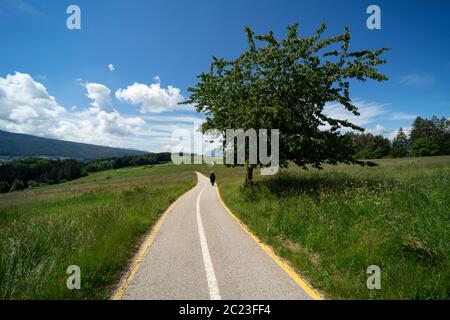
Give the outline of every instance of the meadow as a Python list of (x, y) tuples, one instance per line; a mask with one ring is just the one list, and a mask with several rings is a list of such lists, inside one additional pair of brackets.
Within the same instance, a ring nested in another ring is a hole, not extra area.
[[(171, 203), (196, 184), (196, 177), (191, 166), (158, 165), (150, 166), (125, 168), (92, 174), (86, 177), (59, 185), (46, 186), (0, 195), (0, 299), (103, 299), (108, 297), (114, 285), (126, 267), (129, 260), (136, 251), (142, 237)], [(69, 290), (66, 285), (67, 277), (66, 270), (69, 265), (78, 265), (81, 271), (81, 290)]]
[[(323, 170), (312, 169), (305, 171), (295, 166), (283, 169), (275, 176), (257, 176), (252, 188), (243, 188), (245, 173), (243, 167), (214, 166), (222, 197), (231, 210), (262, 240), (271, 246), (328, 299), (450, 299), (450, 157), (432, 157), (379, 160), (374, 160), (380, 166), (364, 167), (343, 165), (325, 166)], [(97, 173), (59, 185), (46, 186), (0, 195), (0, 299), (103, 299), (108, 297), (112, 289), (140, 244), (142, 237), (171, 203), (196, 184), (195, 169), (209, 175), (211, 167), (191, 165), (180, 166), (164, 165), (131, 167)], [(68, 290), (66, 285), (68, 265), (77, 265), (81, 268), (82, 290)], [(367, 290), (367, 268), (371, 265), (378, 265), (381, 270), (381, 290)]]
[[(295, 166), (284, 169), (276, 176), (258, 176), (252, 188), (242, 188), (245, 175), (243, 167), (229, 168), (220, 165), (214, 168), (224, 201), (235, 214), (262, 240), (271, 246), (307, 279), (329, 299), (450, 299), (450, 157), (431, 157), (427, 158), (414, 158), (375, 160), (379, 167), (364, 167), (343, 165), (325, 166), (323, 170), (312, 169), (305, 171)], [(381, 290), (368, 290), (366, 283), (368, 275), (366, 271), (372, 264), (381, 268)], [(203, 169), (204, 174), (208, 173), (210, 169)]]

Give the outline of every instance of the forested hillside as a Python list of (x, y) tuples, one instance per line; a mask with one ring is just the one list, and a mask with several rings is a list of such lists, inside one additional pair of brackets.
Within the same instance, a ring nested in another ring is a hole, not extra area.
[(147, 153), (142, 151), (108, 147), (81, 143), (44, 138), (23, 134), (12, 133), (0, 130), (0, 156), (12, 158), (37, 157), (60, 158), (70, 158), (82, 161), (87, 161), (113, 157), (117, 157), (137, 155), (142, 155)]

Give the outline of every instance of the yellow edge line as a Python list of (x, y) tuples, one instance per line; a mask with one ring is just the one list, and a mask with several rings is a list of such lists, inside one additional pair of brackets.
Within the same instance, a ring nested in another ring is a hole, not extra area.
[(166, 209), (166, 210), (152, 227), (149, 233), (144, 240), (138, 251), (133, 258), (130, 266), (127, 271), (122, 277), (118, 286), (113, 293), (110, 298), (112, 300), (121, 300), (131, 282), (132, 282), (139, 268), (141, 263), (152, 244), (158, 232), (164, 221), (172, 210), (179, 202), (183, 198), (192, 190), (195, 186), (181, 196)]
[(323, 296), (315, 290), (288, 264), (274, 252), (272, 248), (271, 248), (265, 244), (254, 235), (249, 229), (228, 207), (224, 202), (220, 194), (219, 189), (219, 185), (216, 183), (217, 186), (216, 191), (217, 196), (220, 202), (225, 209), (228, 213), (241, 227), (263, 250), (294, 280), (312, 299), (317, 300), (324, 300)]

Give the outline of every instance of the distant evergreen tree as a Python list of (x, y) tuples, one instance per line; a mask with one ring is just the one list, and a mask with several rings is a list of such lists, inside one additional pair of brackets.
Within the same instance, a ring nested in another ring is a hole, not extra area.
[(403, 129), (404, 128), (400, 128), (396, 136), (393, 141), (392, 145), (392, 149), (391, 153), (393, 157), (398, 158), (405, 157), (408, 153), (409, 146), (409, 142), (408, 138)]
[(419, 117), (414, 121), (410, 137), (411, 148), (412, 148), (411, 154), (414, 156), (425, 156), (446, 155), (450, 154), (450, 121), (444, 117), (440, 119), (434, 116), (430, 120)]
[(431, 138), (424, 137), (420, 137), (415, 139), (412, 143), (412, 148), (411, 155), (417, 157), (430, 156), (434, 156), (439, 154), (439, 146), (436, 141), (435, 141)]
[(390, 140), (380, 135), (374, 137), (372, 141), (369, 142), (368, 147), (373, 159), (378, 159), (383, 158), (389, 156), (389, 155), (391, 151), (391, 145)]
[(450, 155), (450, 119), (441, 118), (437, 124), (436, 123), (437, 133), (437, 139), (439, 146), (439, 154), (442, 155)]
[(414, 144), (415, 141), (420, 138), (428, 138), (432, 137), (433, 133), (433, 127), (432, 122), (426, 119), (420, 118), (422, 117), (417, 117), (414, 122), (412, 128), (410, 135), (411, 144)]
[(353, 139), (355, 147), (357, 151), (355, 155), (356, 159), (378, 159), (386, 157), (390, 155), (391, 149), (391, 145), (390, 140), (380, 135), (376, 136), (369, 134), (360, 134), (350, 133), (349, 136)]

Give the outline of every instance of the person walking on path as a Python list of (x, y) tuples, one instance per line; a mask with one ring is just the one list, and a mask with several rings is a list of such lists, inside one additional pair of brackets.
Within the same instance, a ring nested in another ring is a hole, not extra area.
[(213, 186), (214, 186), (216, 178), (215, 173), (213, 172), (211, 172), (210, 177), (210, 181), (212, 185)]

